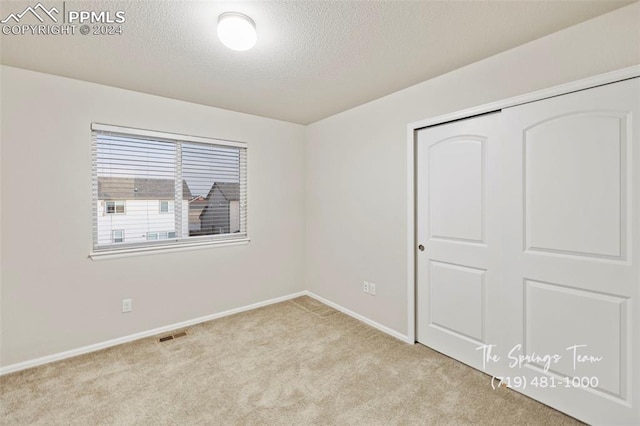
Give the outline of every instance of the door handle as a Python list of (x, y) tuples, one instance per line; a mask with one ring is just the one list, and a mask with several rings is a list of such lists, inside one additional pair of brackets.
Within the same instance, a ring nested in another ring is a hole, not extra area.
[(420, 244), (418, 247), (418, 248), (420, 251), (424, 251), (425, 249), (424, 245)]

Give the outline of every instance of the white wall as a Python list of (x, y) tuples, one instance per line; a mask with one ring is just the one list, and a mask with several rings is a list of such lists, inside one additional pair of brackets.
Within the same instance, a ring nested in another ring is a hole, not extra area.
[[(293, 178), (304, 175), (304, 127), (288, 123), (7, 67), (1, 67), (1, 204), (1, 333), (0, 364), (4, 366), (215, 313), (303, 290), (304, 189), (302, 180)], [(95, 122), (248, 142), (249, 235), (253, 241), (247, 245), (97, 261), (87, 259), (92, 246), (91, 153), (90, 122)], [(122, 298), (133, 298), (133, 313), (121, 314), (120, 308)]]
[[(308, 126), (306, 158), (307, 187), (306, 260), (305, 264), (306, 286), (313, 292), (402, 334), (407, 333), (407, 145), (407, 124), (416, 121), (511, 97), (640, 63), (640, 3), (634, 4), (420, 84)], [(373, 297), (362, 292), (363, 279), (377, 283), (377, 296)]]

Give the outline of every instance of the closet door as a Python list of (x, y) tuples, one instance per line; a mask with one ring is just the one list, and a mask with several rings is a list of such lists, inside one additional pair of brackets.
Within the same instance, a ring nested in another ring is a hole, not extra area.
[[(524, 383), (514, 388), (580, 419), (595, 424), (640, 424), (640, 222), (640, 79), (637, 78), (507, 109), (502, 112), (505, 135), (502, 164), (504, 191), (501, 197), (503, 211), (502, 258), (501, 313), (504, 319), (500, 326), (500, 349), (512, 364), (504, 373)], [(521, 355), (529, 355), (528, 359), (515, 363)]]
[(502, 303), (496, 299), (495, 286), (499, 284), (500, 232), (499, 202), (500, 172), (500, 138), (498, 133), (500, 113), (495, 113), (419, 130), (417, 137), (417, 240), (420, 245), (416, 252), (417, 278), (417, 341), (479, 369), (483, 368), (482, 357), (477, 348), (496, 338), (491, 334), (499, 331), (499, 324), (492, 320), (492, 313)]

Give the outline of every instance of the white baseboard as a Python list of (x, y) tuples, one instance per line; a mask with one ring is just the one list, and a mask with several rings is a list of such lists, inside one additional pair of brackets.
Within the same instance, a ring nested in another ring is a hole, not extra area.
[(406, 343), (415, 344), (415, 342), (410, 340), (408, 336), (400, 333), (390, 328), (376, 322), (370, 319), (352, 311), (342, 306), (328, 300), (310, 291), (305, 291), (303, 293), (341, 312), (367, 324)]
[(221, 312), (157, 328), (102, 342), (67, 351), (62, 352), (6, 366), (0, 367), (0, 376), (26, 369), (92, 352), (155, 335), (160, 334), (227, 316), (262, 307), (291, 299), (308, 294), (306, 291), (302, 291), (284, 296)]

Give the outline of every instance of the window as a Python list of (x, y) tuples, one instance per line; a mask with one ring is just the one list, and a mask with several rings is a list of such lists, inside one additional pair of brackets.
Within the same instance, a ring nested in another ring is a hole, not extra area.
[(125, 201), (105, 201), (105, 214), (125, 214)]
[(124, 241), (124, 230), (113, 230), (112, 233), (112, 242), (115, 243), (123, 243)]
[(160, 201), (159, 206), (159, 212), (162, 213), (169, 213), (169, 201)]
[(154, 250), (161, 250), (183, 246), (209, 245), (236, 242), (247, 242), (247, 149), (245, 143), (235, 142), (104, 125), (93, 123), (92, 127), (93, 215), (93, 247), (92, 258), (110, 254)]
[(174, 231), (163, 231), (161, 232), (148, 232), (146, 237), (148, 241), (159, 240), (175, 238), (176, 236), (176, 232)]

